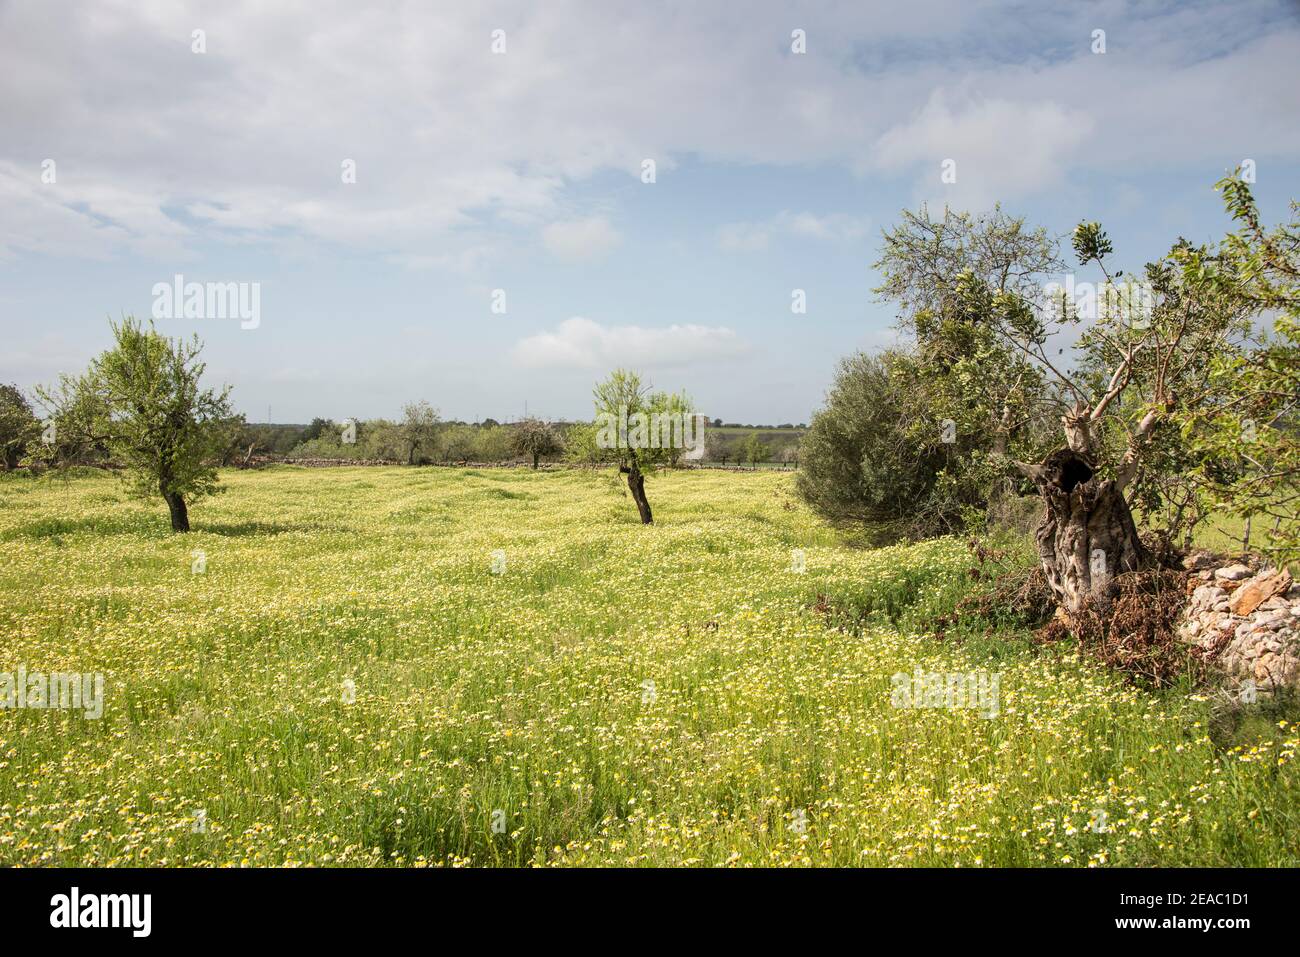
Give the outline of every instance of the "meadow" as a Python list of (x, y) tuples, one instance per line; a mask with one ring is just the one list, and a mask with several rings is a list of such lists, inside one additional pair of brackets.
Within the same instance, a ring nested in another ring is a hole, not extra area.
[[(791, 474), (699, 471), (655, 475), (647, 485), (657, 524), (645, 528), (608, 474), (568, 471), (278, 467), (222, 474), (229, 491), (192, 508), (193, 534), (171, 535), (162, 502), (133, 500), (111, 475), (0, 476), (0, 670), (103, 672), (104, 717), (52, 710), (0, 710), (0, 865), (544, 865), (925, 865), (929, 866), (1296, 865), (1300, 862), (1300, 731), (1285, 719), (1249, 720), (1229, 734), (1215, 733), (1214, 695), (1184, 687), (1156, 693), (1134, 687), (1065, 644), (1038, 647), (1014, 629), (934, 640), (923, 625), (972, 588), (965, 544), (951, 539), (873, 550), (851, 548), (796, 500)], [(894, 707), (891, 676), (916, 670), (1001, 675), (997, 716), (970, 709)]]

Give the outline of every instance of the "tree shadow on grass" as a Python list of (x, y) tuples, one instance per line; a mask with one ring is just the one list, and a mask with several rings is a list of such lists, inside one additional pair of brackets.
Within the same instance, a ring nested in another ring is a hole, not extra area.
[(0, 541), (53, 539), (61, 536), (87, 532), (106, 534), (121, 534), (135, 532), (150, 532), (154, 523), (150, 517), (103, 517), (93, 516), (74, 519), (58, 518), (45, 518), (8, 529), (0, 534)]
[[(55, 518), (45, 518), (0, 532), (0, 541), (51, 539), (62, 545), (61, 537), (85, 533), (108, 535), (142, 533), (163, 538), (171, 534), (164, 516)], [(272, 536), (293, 532), (338, 531), (336, 527), (315, 523), (291, 523), (249, 521), (236, 523), (217, 523), (195, 522), (191, 532), (198, 534), (205, 533), (229, 537)]]
[(229, 537), (272, 536), (295, 532), (318, 532), (339, 531), (338, 527), (309, 522), (291, 523), (254, 521), (233, 523), (195, 523), (191, 530), (196, 533), (206, 533)]

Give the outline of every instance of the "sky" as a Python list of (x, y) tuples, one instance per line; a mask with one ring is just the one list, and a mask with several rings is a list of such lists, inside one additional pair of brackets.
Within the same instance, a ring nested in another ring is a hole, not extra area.
[[(231, 384), (233, 405), (252, 421), (397, 417), (404, 402), (427, 399), (447, 418), (591, 417), (591, 386), (618, 365), (637, 370), (657, 388), (687, 391), (707, 416), (752, 423), (808, 422), (843, 356), (896, 342), (894, 306), (875, 297), (880, 236), (906, 208), (1002, 209), (1063, 235), (1081, 220), (1103, 222), (1123, 269), (1160, 257), (1178, 237), (1213, 242), (1230, 227), (1212, 183), (1247, 159), (1254, 163), (1256, 195), (1269, 222), (1282, 218), (1300, 183), (1300, 3), (1269, 0), (1200, 2), (736, 2), (188, 3), (0, 1), (0, 380), (28, 388), (80, 369), (111, 341), (110, 320), (134, 314), (169, 335), (201, 336), (208, 382)], [(184, 283), (235, 284), (258, 303), (256, 321), (186, 312), (161, 300), (178, 275)]]

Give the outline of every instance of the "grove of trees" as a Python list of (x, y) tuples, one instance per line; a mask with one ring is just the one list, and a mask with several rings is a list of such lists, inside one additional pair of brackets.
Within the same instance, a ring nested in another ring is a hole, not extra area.
[(0, 463), (5, 468), (84, 464), (120, 466), (138, 493), (163, 497), (175, 531), (189, 530), (189, 504), (219, 490), (217, 467), (249, 464), (261, 455), (413, 464), (558, 460), (618, 470), (644, 524), (654, 521), (645, 482), (656, 470), (695, 461), (799, 463), (797, 490), (814, 510), (834, 523), (858, 527), (876, 542), (968, 531), (1006, 520), (1025, 495), (1037, 495), (1042, 511), (1035, 535), (1042, 568), (1059, 605), (1072, 612), (1103, 597), (1115, 574), (1166, 566), (1191, 544), (1194, 531), (1212, 514), (1233, 514), (1255, 523), (1261, 547), (1280, 563), (1300, 558), (1300, 207), (1293, 203), (1289, 223), (1265, 225), (1247, 183), (1234, 174), (1217, 183), (1235, 227), (1220, 243), (1197, 245), (1179, 238), (1160, 259), (1126, 275), (1112, 266), (1113, 246), (1098, 223), (1082, 222), (1068, 238), (1072, 259), (1101, 278), (1099, 295), (1078, 301), (1053, 280), (1067, 269), (1060, 240), (996, 208), (988, 214), (908, 212), (882, 238), (877, 296), (896, 305), (903, 345), (874, 354), (842, 359), (823, 406), (798, 444), (785, 432), (714, 423), (693, 452), (676, 442), (611, 441), (607, 421), (654, 417), (702, 420), (685, 392), (654, 391), (637, 373), (619, 368), (594, 387), (594, 421), (564, 424), (528, 417), (514, 424), (447, 422), (423, 399), (405, 405), (400, 421), (316, 418), (307, 426), (250, 425), (230, 409), (229, 390), (204, 388), (199, 341), (171, 339), (128, 318), (112, 325), (114, 343), (85, 370), (34, 392), (40, 413), (17, 386), (0, 384)]

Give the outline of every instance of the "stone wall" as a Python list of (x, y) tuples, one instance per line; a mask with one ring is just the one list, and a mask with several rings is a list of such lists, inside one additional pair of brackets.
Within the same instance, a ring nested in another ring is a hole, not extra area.
[(1189, 583), (1190, 601), (1178, 634), (1184, 641), (1203, 649), (1207, 657), (1238, 682), (1265, 693), (1284, 685), (1300, 685), (1300, 585), (1293, 582), (1291, 573), (1253, 561), (1224, 565), (1203, 555), (1192, 559)]

